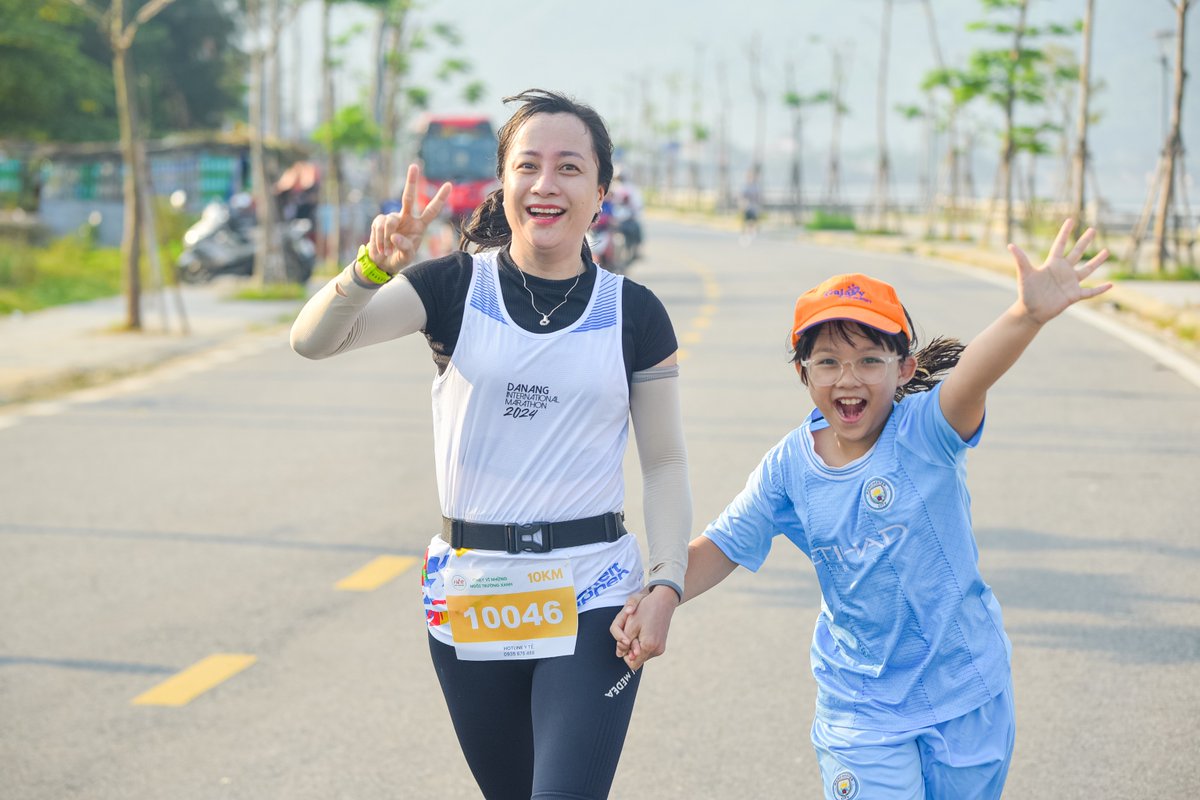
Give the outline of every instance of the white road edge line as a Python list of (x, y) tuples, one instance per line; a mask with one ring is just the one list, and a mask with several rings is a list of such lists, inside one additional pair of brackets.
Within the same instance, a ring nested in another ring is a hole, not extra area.
[[(1067, 313), (1120, 340), (1153, 359), (1195, 386), (1200, 387), (1200, 365), (1149, 336), (1112, 319), (1108, 315), (1089, 307), (1076, 305), (1068, 309)], [(848, 252), (881, 260), (918, 259), (925, 263), (950, 271), (963, 273), (994, 285), (1010, 288), (1015, 288), (1015, 278), (1006, 278), (988, 270), (960, 263), (922, 256), (903, 256), (842, 248), (827, 247), (813, 244), (809, 246)]]

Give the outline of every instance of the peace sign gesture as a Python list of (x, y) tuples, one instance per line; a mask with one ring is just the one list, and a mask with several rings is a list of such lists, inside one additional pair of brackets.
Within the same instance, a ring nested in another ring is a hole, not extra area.
[(1111, 288), (1111, 282), (1095, 287), (1082, 287), (1081, 282), (1094, 272), (1108, 257), (1108, 249), (1103, 250), (1084, 264), (1078, 265), (1097, 232), (1090, 227), (1083, 233), (1070, 251), (1065, 251), (1075, 224), (1074, 220), (1068, 218), (1062, 226), (1043, 265), (1036, 269), (1022, 250), (1012, 243), (1007, 247), (1016, 261), (1018, 269), (1018, 302), (1034, 322), (1043, 324), (1058, 315), (1075, 302), (1097, 296)]
[(437, 218), (453, 187), (450, 182), (443, 183), (424, 210), (418, 211), (416, 207), (417, 191), (420, 181), (420, 168), (414, 163), (408, 167), (405, 185), (402, 195), (402, 206), (400, 212), (376, 216), (372, 223), (368, 248), (371, 261), (388, 273), (394, 275), (414, 260), (428, 225)]

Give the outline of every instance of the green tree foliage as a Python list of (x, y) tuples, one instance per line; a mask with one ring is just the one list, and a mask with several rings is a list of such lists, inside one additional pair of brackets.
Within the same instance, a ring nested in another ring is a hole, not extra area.
[[(0, 0), (0, 137), (40, 141), (80, 141), (116, 139), (117, 129), (110, 51), (94, 21), (66, 0), (33, 3), (28, 0)], [(137, 92), (145, 134), (153, 136), (175, 131), (219, 127), (229, 115), (242, 111), (244, 56), (235, 46), (239, 18), (237, 7), (226, 0), (189, 0), (171, 4), (136, 38), (131, 54), (139, 69)], [(134, 3), (131, 13), (142, 3)]]
[(115, 137), (116, 127), (111, 71), (106, 59), (98, 60), (84, 48), (95, 40), (95, 26), (81, 11), (65, 4), (31, 3), (26, 0), (0, 0), (0, 137), (38, 141), (50, 139), (82, 140)]
[(328, 151), (351, 151), (363, 153), (375, 150), (380, 146), (380, 131), (362, 104), (341, 107), (330, 121), (318, 127), (312, 134), (312, 139)]
[(133, 48), (133, 56), (140, 68), (139, 96), (142, 118), (151, 136), (182, 130), (219, 128), (228, 116), (243, 114), (246, 55), (237, 48), (240, 20), (237, 8), (224, 0), (185, 0), (171, 4), (138, 37)]

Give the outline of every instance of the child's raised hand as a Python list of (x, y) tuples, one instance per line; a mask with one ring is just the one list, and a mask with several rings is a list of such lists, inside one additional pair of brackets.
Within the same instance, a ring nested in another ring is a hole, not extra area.
[(1109, 257), (1108, 249), (1103, 250), (1083, 265), (1078, 264), (1095, 236), (1095, 229), (1088, 228), (1067, 253), (1066, 248), (1075, 224), (1074, 220), (1068, 218), (1063, 224), (1042, 267), (1034, 267), (1024, 252), (1014, 244), (1007, 246), (1016, 261), (1018, 269), (1018, 301), (1032, 320), (1040, 325), (1054, 318), (1071, 305), (1079, 301), (1100, 295), (1112, 287), (1111, 282), (1095, 287), (1082, 287), (1081, 282)]

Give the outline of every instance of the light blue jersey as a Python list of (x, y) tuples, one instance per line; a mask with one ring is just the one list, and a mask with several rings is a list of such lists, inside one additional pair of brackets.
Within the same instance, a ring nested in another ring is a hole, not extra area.
[(824, 596), (811, 647), (811, 665), (818, 686), (817, 717), (826, 724), (881, 731), (906, 731), (956, 718), (985, 704), (1009, 685), (1011, 648), (1003, 629), (999, 605), (981, 577), (970, 518), (970, 499), (965, 483), (965, 453), (978, 442), (983, 426), (965, 443), (940, 412), (940, 384), (930, 392), (911, 395), (897, 403), (872, 451), (842, 468), (829, 468), (815, 452), (812, 433), (828, 425), (817, 412), (767, 453), (740, 493), (704, 533), (733, 561), (755, 572), (767, 558), (774, 535), (783, 534), (810, 557)]

